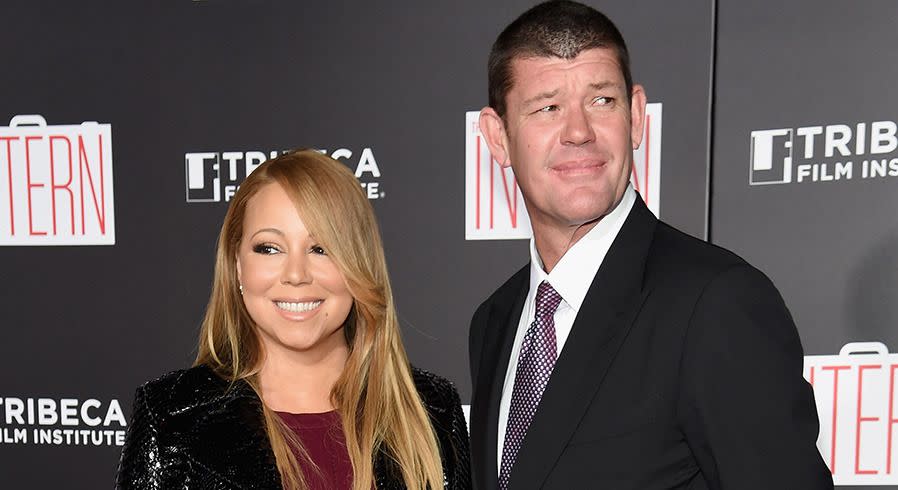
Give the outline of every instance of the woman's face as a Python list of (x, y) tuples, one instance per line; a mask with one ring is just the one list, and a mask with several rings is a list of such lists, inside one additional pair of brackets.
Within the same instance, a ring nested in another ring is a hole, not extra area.
[(343, 276), (329, 255), (310, 234), (289, 197), (279, 184), (271, 183), (262, 187), (248, 202), (245, 212), (243, 232), (236, 259), (237, 273), (243, 289), (243, 300), (250, 315), (256, 324), (267, 355), (309, 354), (315, 356), (324, 356), (336, 349), (348, 349), (342, 329), (353, 303)]

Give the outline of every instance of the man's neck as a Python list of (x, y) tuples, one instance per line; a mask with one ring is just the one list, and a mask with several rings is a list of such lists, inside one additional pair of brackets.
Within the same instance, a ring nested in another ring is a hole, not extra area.
[(569, 249), (598, 224), (603, 217), (578, 225), (563, 227), (543, 225), (532, 223), (535, 245), (546, 273), (550, 273)]

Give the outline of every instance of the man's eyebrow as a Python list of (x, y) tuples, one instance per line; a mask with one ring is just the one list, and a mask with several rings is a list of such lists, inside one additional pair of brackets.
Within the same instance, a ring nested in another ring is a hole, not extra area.
[[(555, 97), (559, 93), (558, 89), (548, 92), (543, 92), (533, 97), (527, 99), (522, 103), (525, 107), (537, 102)], [(589, 83), (589, 87), (594, 90), (601, 90), (609, 88), (617, 88), (621, 86), (619, 83), (611, 80), (603, 80), (605, 81)]]
[(556, 90), (549, 92), (543, 92), (535, 96), (525, 100), (523, 103), (523, 105), (527, 106), (541, 100), (549, 99), (556, 96), (560, 92), (557, 88)]
[(608, 88), (616, 88), (621, 87), (619, 83), (609, 80), (604, 81), (591, 83), (589, 84), (590, 88), (596, 90), (600, 90)]

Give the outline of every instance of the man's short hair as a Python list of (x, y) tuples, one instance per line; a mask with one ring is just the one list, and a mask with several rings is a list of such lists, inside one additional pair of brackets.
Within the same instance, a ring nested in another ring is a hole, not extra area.
[(537, 5), (525, 12), (503, 30), (494, 43), (489, 57), (488, 75), (489, 105), (504, 119), (506, 108), (506, 97), (513, 84), (511, 65), (514, 58), (529, 57), (556, 57), (570, 60), (579, 55), (582, 51), (595, 48), (609, 48), (615, 51), (624, 77), (628, 102), (632, 91), (632, 79), (627, 48), (620, 32), (609, 18), (591, 7), (576, 2), (564, 0), (552, 0)]

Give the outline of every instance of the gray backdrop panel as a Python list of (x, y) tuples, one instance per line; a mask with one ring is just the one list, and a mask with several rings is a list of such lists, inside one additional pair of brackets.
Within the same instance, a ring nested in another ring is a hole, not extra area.
[[(842, 3), (804, 0), (790, 3), (719, 1), (713, 137), (711, 240), (738, 252), (769, 275), (781, 291), (795, 318), (807, 355), (836, 355), (844, 343), (859, 341), (883, 341), (894, 352), (898, 347), (898, 303), (894, 300), (898, 284), (898, 210), (897, 176), (863, 180), (859, 167), (864, 159), (898, 156), (893, 152), (872, 156), (868, 150), (856, 153), (857, 123), (866, 123), (866, 144), (869, 149), (872, 121), (895, 121), (898, 105), (893, 83), (898, 75), (898, 58), (892, 48), (898, 41), (894, 23), (898, 16), (898, 3), (885, 1)], [(791, 183), (749, 186), (752, 130), (830, 126), (844, 123), (853, 130), (849, 156), (825, 157), (825, 134), (816, 137), (811, 159), (805, 159), (805, 137), (793, 137)], [(854, 161), (854, 178), (829, 181), (798, 180), (799, 165), (827, 163), (831, 175), (837, 162)]]
[[(406, 343), (413, 362), (454, 380), (466, 404), (470, 396), (467, 357), (467, 324), (476, 305), (527, 260), (527, 241), (464, 241), (464, 115), (486, 104), (486, 58), (497, 31), (534, 2), (337, 2), (179, 1), (157, 4), (92, 1), (75, 2), (17, 2), (3, 6), (0, 40), (5, 47), (0, 125), (16, 114), (42, 114), (52, 126), (92, 120), (112, 124), (117, 234), (115, 246), (53, 247), (0, 247), (4, 281), (0, 282), (5, 340), (0, 347), (0, 397), (119, 399), (128, 416), (134, 388), (148, 379), (190, 364), (211, 278), (215, 240), (227, 204), (185, 202), (185, 153), (280, 150), (302, 146), (353, 151), (347, 163), (354, 166), (364, 148), (371, 148), (382, 174), (378, 180), (385, 195), (373, 202), (382, 226)], [(664, 103), (661, 216), (698, 237), (705, 229), (712, 39), (712, 3), (707, 1), (678, 6), (659, 0), (634, 4), (618, 0), (597, 4), (615, 20), (630, 43), (635, 78), (646, 85), (650, 101)], [(0, 470), (4, 488), (110, 488), (120, 448), (0, 443)]]

